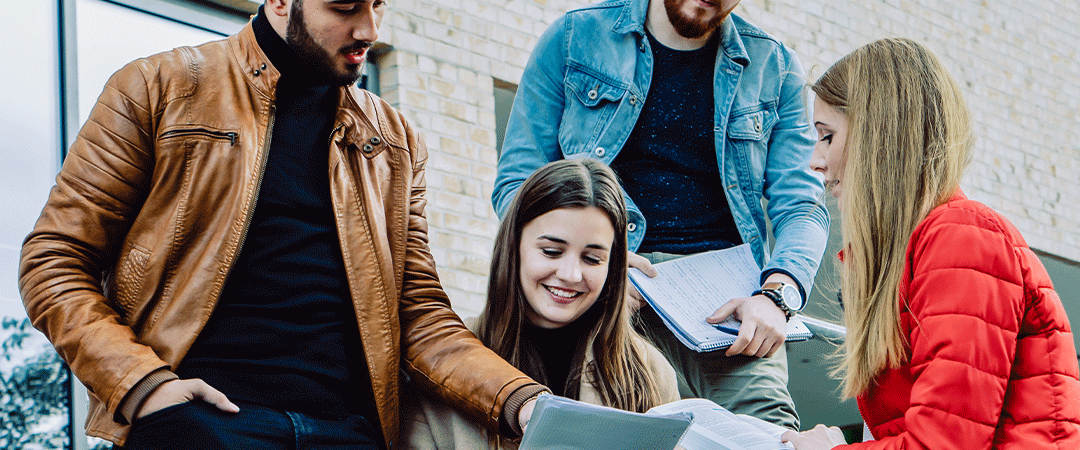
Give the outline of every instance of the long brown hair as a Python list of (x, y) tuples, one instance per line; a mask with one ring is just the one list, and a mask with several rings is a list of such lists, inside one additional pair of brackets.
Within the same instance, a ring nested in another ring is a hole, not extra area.
[(821, 100), (842, 112), (848, 120), (848, 137), (845, 144), (844, 173), (844, 207), (841, 211), (844, 259), (841, 283), (844, 301), (844, 318), (848, 333), (836, 373), (843, 376), (842, 396), (855, 397), (870, 387), (874, 377), (887, 368), (896, 368), (910, 357), (900, 327), (900, 305), (907, 302), (899, 293), (910, 235), (932, 209), (944, 203), (956, 191), (974, 145), (969, 116), (960, 87), (928, 48), (908, 39), (881, 39), (859, 48), (831, 66), (811, 88)]
[[(630, 324), (631, 312), (625, 300), (627, 277), (627, 212), (616, 176), (604, 163), (585, 158), (553, 162), (541, 168), (526, 180), (510, 206), (499, 228), (492, 259), (486, 305), (478, 322), (478, 336), (485, 345), (530, 376), (539, 376), (534, 368), (539, 364), (533, 352), (526, 351), (527, 342), (522, 337), (527, 304), (519, 276), (521, 235), (524, 227), (535, 218), (556, 209), (596, 207), (607, 215), (615, 231), (606, 280), (593, 309), (600, 308), (599, 317), (587, 335), (593, 337), (594, 368), (596, 377), (592, 380), (606, 405), (626, 410), (642, 412), (661, 403), (659, 390), (652, 375), (646, 367), (644, 350), (633, 342), (642, 342)], [(579, 361), (573, 373), (582, 373)]]

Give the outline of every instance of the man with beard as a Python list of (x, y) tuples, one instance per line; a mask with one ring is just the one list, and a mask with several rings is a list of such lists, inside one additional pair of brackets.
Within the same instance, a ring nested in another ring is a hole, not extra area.
[(225, 40), (159, 54), (129, 63), (111, 78), (72, 147), (39, 220), (24, 244), (19, 281), (29, 318), (43, 331), (91, 394), (87, 433), (133, 449), (284, 449), (389, 448), (397, 434), (401, 368), (419, 385), (508, 436), (520, 434), (535, 395), (545, 390), (484, 347), (459, 321), (440, 286), (427, 245), (424, 143), (400, 113), (375, 96), (354, 86), (387, 7), (383, 0), (268, 0), (250, 24)]
[[(607, 162), (619, 174), (630, 213), (630, 264), (652, 274), (651, 262), (748, 243), (761, 267), (761, 289), (749, 297), (732, 299), (703, 320), (716, 324), (730, 315), (742, 321), (736, 342), (725, 352), (697, 353), (681, 345), (650, 308), (641, 309), (642, 329), (667, 356), (679, 374), (681, 396), (709, 398), (737, 413), (746, 413), (797, 430), (798, 418), (787, 389), (787, 365), (784, 341), (787, 319), (805, 304), (827, 240), (828, 213), (818, 201), (823, 191), (822, 181), (807, 168), (814, 141), (805, 109), (803, 71), (794, 53), (774, 38), (731, 12), (739, 0), (614, 0), (571, 11), (557, 21), (542, 35), (524, 72), (506, 130), (493, 197), (495, 210), (504, 213), (525, 177), (544, 164), (560, 158), (593, 157)], [(771, 221), (774, 241), (771, 245), (765, 218)]]

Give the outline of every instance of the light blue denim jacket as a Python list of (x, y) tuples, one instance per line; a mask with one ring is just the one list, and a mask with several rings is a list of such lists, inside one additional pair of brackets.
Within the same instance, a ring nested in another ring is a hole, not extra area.
[[(722, 38), (715, 69), (715, 148), (729, 206), (743, 241), (750, 244), (763, 274), (779, 270), (794, 276), (807, 296), (827, 241), (829, 218), (821, 198), (823, 191), (822, 179), (808, 167), (814, 140), (806, 109), (802, 68), (794, 52), (755, 26), (733, 14), (721, 25)], [(504, 215), (522, 182), (534, 171), (549, 162), (562, 158), (593, 157), (610, 164), (633, 131), (649, 89), (654, 63), (644, 26), (648, 4), (646, 0), (614, 0), (570, 11), (556, 22), (541, 36), (522, 77), (507, 126), (492, 200), (497, 213)], [(629, 235), (630, 250), (636, 250), (644, 237), (647, 223), (632, 199), (626, 198), (630, 216)], [(771, 257), (765, 252), (769, 245), (762, 199), (766, 199), (776, 241)]]

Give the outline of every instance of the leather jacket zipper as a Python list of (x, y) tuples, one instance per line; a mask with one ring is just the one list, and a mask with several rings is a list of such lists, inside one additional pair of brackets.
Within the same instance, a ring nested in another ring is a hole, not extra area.
[(328, 148), (335, 148), (333, 139), (337, 132), (346, 126), (342, 123), (336, 125), (330, 134), (328, 141)]
[(230, 131), (228, 132), (219, 131), (202, 128), (189, 128), (187, 129), (176, 129), (168, 131), (162, 134), (161, 138), (163, 139), (168, 138), (190, 136), (199, 136), (213, 139), (228, 140), (231, 145), (235, 146), (238, 139), (238, 133)]
[[(227, 281), (244, 245), (259, 196), (270, 148), (276, 115), (276, 106), (271, 105), (264, 143), (261, 156), (259, 162), (259, 169), (255, 187), (244, 222), (242, 231), (235, 251), (231, 260), (226, 268), (226, 272), (222, 282), (222, 288)], [(214, 298), (215, 306), (219, 298)], [(216, 295), (219, 297), (221, 293), (220, 290)]]

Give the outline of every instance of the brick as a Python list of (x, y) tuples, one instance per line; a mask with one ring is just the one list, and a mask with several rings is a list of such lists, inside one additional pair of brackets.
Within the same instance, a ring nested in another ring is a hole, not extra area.
[[(1034, 247), (1067, 258), (1080, 259), (1080, 210), (1062, 204), (1069, 193), (1080, 192), (1080, 36), (1080, 19), (1074, 0), (1051, 0), (1025, 3), (972, 0), (940, 2), (929, 0), (742, 0), (735, 12), (767, 30), (797, 52), (811, 81), (842, 55), (875, 38), (903, 35), (929, 45), (961, 85), (969, 105), (977, 142), (973, 162), (962, 182), (966, 193), (1009, 216)], [(432, 243), (442, 273), (444, 261), (451, 263), (444, 281), (458, 308), (478, 312), (483, 305), (486, 284), (459, 274), (483, 272), (475, 248), (489, 252), (497, 220), (489, 201), (497, 160), (492, 77), (516, 84), (539, 35), (566, 10), (590, 4), (592, 0), (395, 0), (383, 34), (393, 50), (379, 59), (382, 96), (403, 110), (431, 146), (430, 175), (437, 186), (430, 189), (432, 225), (442, 235), (466, 239), (441, 238), (447, 245)], [(490, 225), (449, 224), (449, 215)], [(465, 232), (473, 226), (491, 235)], [(461, 231), (446, 230), (461, 225)]]
[(467, 120), (466, 109), (465, 105), (451, 101), (441, 100), (438, 103), (438, 109), (440, 113), (450, 118), (456, 119), (468, 122), (475, 122), (475, 118), (472, 120)]
[(449, 174), (461, 176), (472, 176), (473, 171), (471, 162), (467, 159), (453, 156), (441, 151), (437, 152), (431, 152), (428, 166), (429, 170), (437, 170)]

